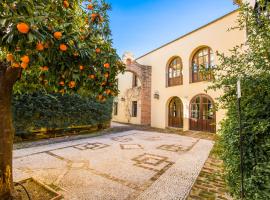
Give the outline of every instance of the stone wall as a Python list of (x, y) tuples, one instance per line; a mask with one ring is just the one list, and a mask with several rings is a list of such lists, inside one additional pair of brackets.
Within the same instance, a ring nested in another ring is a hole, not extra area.
[(151, 123), (151, 82), (152, 68), (149, 66), (141, 65), (135, 61), (130, 59), (128, 59), (125, 61), (126, 65), (126, 71), (129, 71), (137, 75), (141, 82), (141, 88), (142, 86), (141, 95), (141, 124), (144, 125), (150, 125)]

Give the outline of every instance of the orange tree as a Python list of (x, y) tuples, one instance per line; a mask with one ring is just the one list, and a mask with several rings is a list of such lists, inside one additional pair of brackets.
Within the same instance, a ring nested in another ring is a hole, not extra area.
[(102, 0), (89, 1), (85, 2), (80, 0), (0, 0), (0, 99), (0, 199), (12, 199), (16, 197), (13, 185), (12, 170), (12, 150), (14, 130), (13, 128), (11, 110), (11, 100), (13, 92), (30, 92), (38, 89), (43, 88), (52, 93), (71, 93), (81, 90), (90, 92), (97, 95), (98, 100), (104, 101), (109, 97), (117, 94), (116, 75), (124, 68), (112, 46), (108, 17), (107, 12), (110, 6)]

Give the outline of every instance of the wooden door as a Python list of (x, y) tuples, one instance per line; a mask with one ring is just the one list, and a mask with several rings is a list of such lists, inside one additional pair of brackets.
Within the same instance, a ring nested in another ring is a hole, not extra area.
[(170, 101), (169, 106), (169, 115), (168, 120), (169, 118), (169, 124), (168, 122), (169, 127), (180, 128), (184, 127), (183, 126), (183, 106), (182, 101), (177, 97), (175, 97)]
[(190, 105), (190, 130), (202, 131), (215, 133), (216, 131), (216, 118), (215, 114), (213, 101), (207, 96), (205, 95), (199, 95), (195, 97), (194, 97)]

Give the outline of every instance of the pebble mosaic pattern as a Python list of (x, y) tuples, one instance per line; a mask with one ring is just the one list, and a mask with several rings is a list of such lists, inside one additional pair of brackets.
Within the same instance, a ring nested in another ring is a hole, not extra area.
[(185, 199), (205, 162), (213, 145), (212, 141), (170, 134), (134, 130), (115, 134), (61, 143), (18, 150), (14, 150), (14, 170), (15, 182), (30, 177), (32, 177), (54, 188), (68, 200), (129, 200), (142, 199), (153, 200), (162, 199), (166, 200), (175, 199)]

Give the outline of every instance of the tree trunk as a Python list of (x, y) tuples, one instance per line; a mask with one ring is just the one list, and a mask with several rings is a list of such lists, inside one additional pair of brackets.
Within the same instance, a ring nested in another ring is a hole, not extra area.
[(7, 67), (5, 63), (0, 63), (0, 199), (3, 200), (15, 199), (15, 195), (13, 183), (12, 168), (12, 156), (13, 144), (14, 130), (12, 120), (11, 102), (12, 94), (12, 88), (18, 77), (19, 69), (14, 69)]

